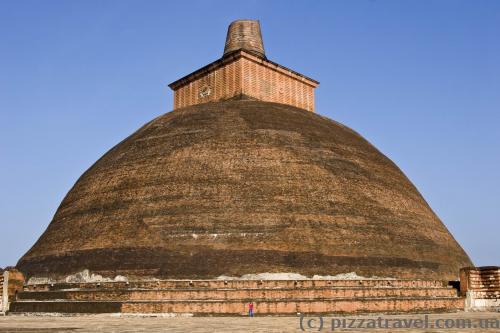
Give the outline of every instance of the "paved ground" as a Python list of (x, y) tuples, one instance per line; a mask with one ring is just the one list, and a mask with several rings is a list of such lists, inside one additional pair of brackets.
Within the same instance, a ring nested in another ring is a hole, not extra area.
[[(321, 321), (319, 317), (283, 317), (257, 317), (253, 318), (241, 317), (138, 317), (110, 315), (96, 315), (64, 317), (48, 316), (8, 316), (0, 317), (0, 332), (21, 332), (25, 333), (46, 332), (79, 332), (215, 332), (319, 332), (330, 332), (334, 331), (345, 332), (431, 332), (435, 333), (448, 332), (500, 332), (500, 312), (480, 312), (470, 313), (453, 313), (433, 314), (428, 316), (428, 328), (414, 328), (426, 325), (426, 315), (374, 315), (357, 317), (351, 316), (342, 317), (336, 316), (326, 316), (322, 317), (323, 327), (320, 327)], [(390, 327), (396, 327), (406, 325), (415, 326), (412, 328), (372, 328), (386, 325), (385, 319)], [(469, 321), (472, 328), (457, 328), (457, 325), (468, 325)], [(430, 328), (437, 324), (454, 328)], [(349, 325), (356, 326), (361, 325), (365, 328), (348, 328)], [(490, 323), (486, 329), (486, 322)]]

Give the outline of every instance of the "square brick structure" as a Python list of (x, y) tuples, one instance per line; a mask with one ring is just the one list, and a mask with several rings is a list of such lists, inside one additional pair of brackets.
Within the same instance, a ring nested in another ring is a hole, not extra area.
[(174, 110), (193, 105), (230, 99), (243, 96), (263, 101), (285, 104), (314, 112), (314, 89), (318, 86), (319, 82), (269, 60), (265, 56), (260, 35), (260, 28), (257, 21), (236, 21), (230, 26), (224, 54), (222, 58), (168, 85), (174, 92)]

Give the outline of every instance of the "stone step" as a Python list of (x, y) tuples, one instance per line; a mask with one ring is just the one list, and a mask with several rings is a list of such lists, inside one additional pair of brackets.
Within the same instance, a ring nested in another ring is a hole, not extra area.
[(248, 288), (271, 289), (282, 288), (305, 288), (328, 287), (353, 287), (357, 286), (362, 287), (425, 287), (430, 288), (435, 287), (437, 288), (448, 287), (448, 281), (432, 280), (399, 280), (382, 279), (378, 280), (225, 280), (168, 280), (146, 281), (114, 282), (72, 283), (60, 283), (32, 284), (25, 286), (25, 290), (53, 290), (93, 288), (107, 289), (155, 289), (200, 288), (233, 288), (237, 289)]
[[(422, 297), (420, 298), (372, 298), (364, 299), (358, 298), (324, 299), (316, 299), (270, 300), (262, 299), (252, 300), (254, 304), (254, 310), (257, 315), (287, 315), (299, 313), (368, 313), (372, 312), (383, 313), (423, 312), (450, 311), (456, 311), (464, 309), (464, 299), (456, 297), (444, 298), (434, 298)], [(189, 313), (196, 315), (246, 315), (248, 300), (203, 300), (177, 301), (128, 301), (124, 302), (108, 301), (95, 302), (91, 301), (17, 301), (11, 304), (11, 312), (16, 313), (159, 313), (174, 313), (178, 314)]]
[(268, 299), (291, 299), (344, 298), (348, 297), (357, 298), (384, 297), (453, 297), (458, 295), (456, 289), (444, 288), (362, 288), (358, 287), (344, 288), (334, 287), (336, 288), (296, 289), (291, 288), (269, 289), (160, 289), (155, 290), (145, 289), (132, 289), (120, 290), (98, 289), (39, 291), (24, 291), (17, 295), (19, 300), (73, 300), (98, 301), (155, 300), (214, 300), (247, 299), (263, 298)]

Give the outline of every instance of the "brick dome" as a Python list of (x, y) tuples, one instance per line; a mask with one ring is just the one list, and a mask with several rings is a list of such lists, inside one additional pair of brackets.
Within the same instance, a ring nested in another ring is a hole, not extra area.
[(354, 131), (332, 120), (292, 106), (252, 100), (234, 100), (201, 104), (175, 110), (151, 121), (110, 150), (82, 175), (64, 199), (47, 229), (36, 243), (20, 260), (17, 267), (29, 276), (45, 276), (60, 277), (86, 269), (108, 276), (119, 274), (140, 277), (185, 278), (212, 278), (222, 275), (236, 276), (267, 272), (292, 272), (310, 276), (355, 272), (361, 276), (455, 279), (460, 267), (472, 265), (469, 258), (408, 179), (395, 164)]

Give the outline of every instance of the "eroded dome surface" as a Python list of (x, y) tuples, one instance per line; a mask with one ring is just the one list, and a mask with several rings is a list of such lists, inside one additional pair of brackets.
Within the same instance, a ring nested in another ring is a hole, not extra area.
[(47, 276), (60, 277), (86, 269), (108, 276), (119, 274), (131, 276), (174, 278), (212, 278), (222, 275), (235, 276), (267, 272), (291, 272), (311, 276), (354, 272), (362, 276), (455, 279), (460, 267), (472, 265), (468, 257), (412, 184), (397, 166), (358, 134), (345, 126), (311, 112), (285, 105), (258, 101), (240, 100), (204, 104), (179, 109), (156, 118), (110, 150), (82, 175), (64, 199), (44, 234), (19, 262), (18, 267), (30, 276)]

